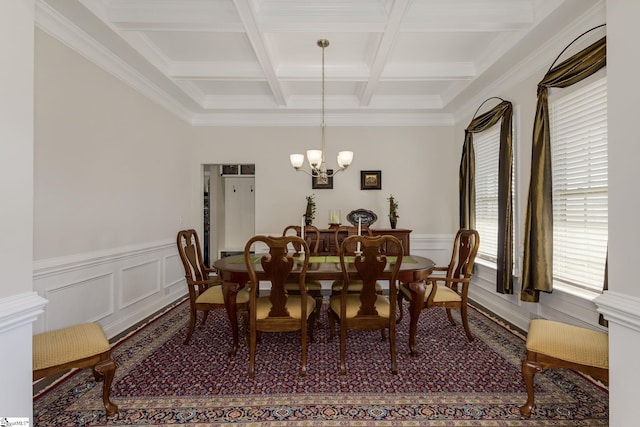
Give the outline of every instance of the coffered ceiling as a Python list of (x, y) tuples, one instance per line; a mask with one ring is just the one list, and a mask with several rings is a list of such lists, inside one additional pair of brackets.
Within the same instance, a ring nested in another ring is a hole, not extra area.
[(36, 0), (36, 19), (37, 25), (190, 123), (196, 125), (318, 125), (321, 105), (321, 48), (317, 46), (317, 39), (326, 38), (330, 43), (325, 52), (326, 96), (326, 125), (392, 125), (451, 124), (454, 111), (483, 91), (483, 80), (494, 79), (549, 38), (548, 30), (562, 28), (563, 24), (594, 5), (594, 0)]

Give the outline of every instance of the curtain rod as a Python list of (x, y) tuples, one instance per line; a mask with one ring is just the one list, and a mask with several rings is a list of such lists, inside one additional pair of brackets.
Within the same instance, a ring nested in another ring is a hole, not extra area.
[(482, 106), (487, 102), (493, 99), (498, 99), (502, 102), (506, 101), (502, 98), (497, 96), (493, 96), (493, 97), (488, 98), (482, 102), (474, 114), (472, 118), (472, 120), (475, 119), (476, 116)]
[(550, 69), (546, 72), (552, 71), (551, 70), (558, 60), (567, 49), (574, 43), (579, 39), (590, 32), (599, 28), (606, 26), (606, 22), (605, 24), (601, 24), (590, 29), (584, 32), (578, 36), (565, 47), (555, 59), (549, 68)]

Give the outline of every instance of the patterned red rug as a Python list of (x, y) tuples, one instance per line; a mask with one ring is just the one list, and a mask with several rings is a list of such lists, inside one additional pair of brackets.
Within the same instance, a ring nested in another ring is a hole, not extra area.
[(519, 367), (525, 351), (523, 339), (475, 309), (470, 310), (470, 324), (476, 340), (469, 344), (460, 325), (450, 327), (443, 309), (425, 310), (421, 317), (418, 332), (420, 356), (412, 357), (408, 354), (408, 317), (397, 327), (399, 375), (390, 374), (388, 343), (381, 341), (380, 332), (349, 332), (347, 346), (347, 376), (340, 375), (338, 364), (339, 341), (328, 342), (327, 316), (323, 310), (322, 327), (316, 330), (314, 343), (309, 344), (308, 376), (299, 377), (299, 333), (265, 334), (258, 347), (255, 379), (248, 379), (248, 350), (243, 345), (234, 358), (226, 356), (230, 341), (228, 323), (223, 312), (212, 313), (204, 329), (196, 329), (189, 346), (183, 345), (188, 317), (188, 305), (182, 302), (115, 345), (113, 355), (119, 366), (111, 393), (112, 400), (119, 405), (119, 417), (107, 420), (102, 406), (101, 387), (94, 382), (90, 370), (77, 371), (34, 397), (34, 421), (36, 426), (204, 426), (208, 425), (281, 426), (608, 426), (608, 391), (573, 371), (551, 370), (536, 376), (536, 407), (530, 420), (521, 419), (518, 408), (527, 399)]

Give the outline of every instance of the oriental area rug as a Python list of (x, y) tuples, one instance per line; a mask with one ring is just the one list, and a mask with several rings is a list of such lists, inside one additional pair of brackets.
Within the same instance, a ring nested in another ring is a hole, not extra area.
[(554, 369), (536, 375), (536, 407), (529, 421), (520, 417), (519, 408), (527, 399), (520, 369), (525, 350), (523, 337), (477, 309), (469, 309), (470, 326), (476, 340), (468, 342), (460, 323), (451, 327), (443, 309), (436, 308), (423, 311), (418, 328), (419, 355), (410, 357), (408, 349), (408, 312), (397, 328), (398, 375), (391, 375), (388, 343), (382, 341), (380, 331), (347, 333), (347, 375), (339, 375), (339, 338), (328, 342), (327, 297), (319, 326), (315, 331), (315, 342), (309, 343), (308, 373), (304, 378), (299, 376), (300, 356), (299, 333), (264, 333), (258, 345), (255, 379), (248, 378), (248, 348), (242, 344), (235, 357), (226, 356), (230, 343), (230, 333), (225, 311), (211, 312), (204, 329), (196, 329), (189, 345), (183, 345), (189, 316), (187, 302), (178, 303), (113, 345), (112, 354), (118, 365), (110, 397), (120, 408), (116, 418), (106, 419), (101, 396), (102, 386), (94, 381), (90, 369), (72, 372), (34, 396), (33, 413), (35, 426), (262, 426), (266, 427), (337, 426), (608, 426), (608, 392), (606, 388), (570, 370)]

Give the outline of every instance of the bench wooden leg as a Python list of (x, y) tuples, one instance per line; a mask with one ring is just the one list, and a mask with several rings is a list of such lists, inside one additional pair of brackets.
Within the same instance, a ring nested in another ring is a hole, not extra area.
[(520, 412), (522, 416), (526, 418), (530, 418), (531, 414), (534, 404), (534, 375), (538, 372), (543, 371), (542, 366), (532, 361), (525, 359), (522, 364), (522, 374), (525, 384), (527, 392), (527, 400), (525, 404), (520, 407)]
[(102, 361), (95, 365), (93, 369), (94, 375), (97, 381), (103, 381), (103, 401), (106, 411), (107, 417), (112, 417), (116, 415), (119, 407), (110, 401), (110, 392), (112, 383), (117, 365), (109, 355), (107, 359)]

